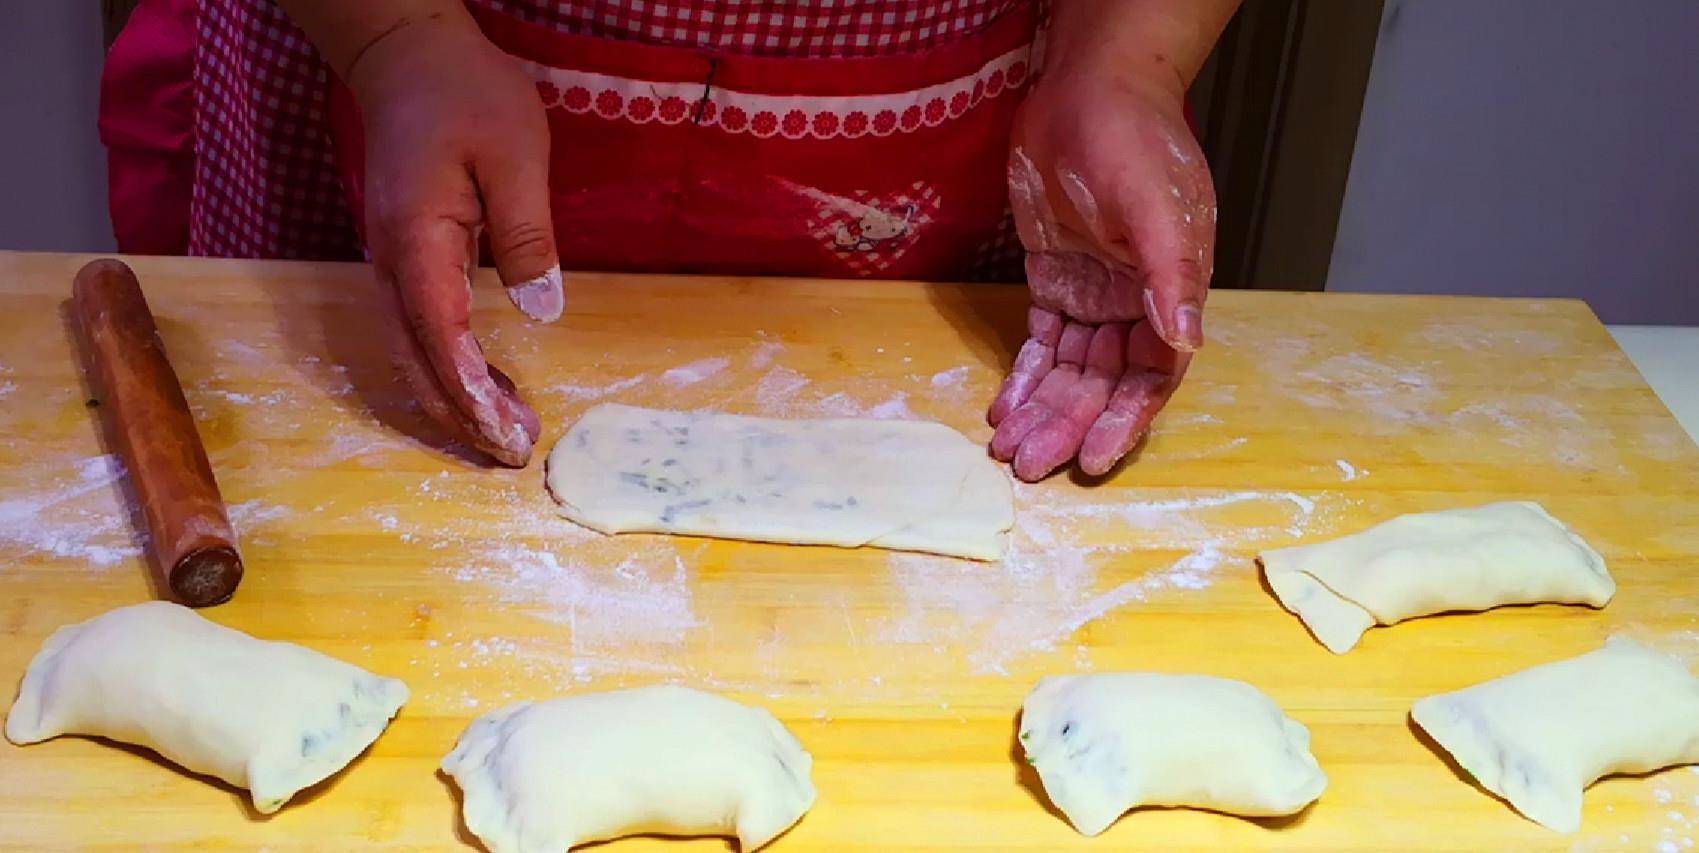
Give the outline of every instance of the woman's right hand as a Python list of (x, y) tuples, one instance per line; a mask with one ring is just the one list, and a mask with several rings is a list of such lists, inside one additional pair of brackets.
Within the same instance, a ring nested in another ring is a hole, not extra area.
[(1044, 68), (1015, 121), (1009, 168), (1011, 204), (1023, 246), (1033, 306), (1029, 313), (1029, 337), (987, 415), (995, 430), (990, 450), (1025, 481), (1041, 479), (1074, 457), (1087, 475), (1104, 475), (1134, 448), (1184, 377), (1193, 353), (1204, 343), (1202, 313), (1213, 268), (1216, 207), (1212, 176), (1184, 113), (1185, 92), (1238, 3), (1234, 0), (1057, 0), (1049, 34)]
[(391, 316), (392, 349), (424, 410), (466, 442), (508, 466), (525, 466), (540, 432), (540, 421), (505, 376), (487, 363), (470, 326), (470, 273), (476, 265), (480, 230), (487, 228), (499, 276), (513, 303), (533, 320), (557, 320), (565, 304), (548, 198), (549, 129), (534, 85), (510, 58), (485, 39), (463, 9), (404, 19), (360, 48), (343, 73), (360, 106), (366, 142), (365, 210), (367, 243)]

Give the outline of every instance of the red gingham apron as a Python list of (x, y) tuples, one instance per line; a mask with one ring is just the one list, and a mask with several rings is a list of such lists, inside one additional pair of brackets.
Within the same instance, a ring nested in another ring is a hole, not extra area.
[[(1018, 277), (1020, 249), (1008, 224), (1004, 165), (1010, 122), (1028, 76), (1037, 15), (1032, 0), (841, 0), (836, 5), (797, 0), (730, 4), (723, 0), (473, 0), (472, 9), (488, 37), (524, 64), (547, 108), (552, 133), (551, 204), (567, 268), (921, 278)], [(180, 202), (187, 209), (186, 249), (196, 254), (274, 257), (347, 257), (356, 253), (361, 151), (356, 111), (299, 33), (265, 0), (146, 0), (142, 8), (194, 35), (191, 186), (179, 202), (162, 189), (159, 169), (140, 169), (126, 159), (151, 153), (145, 145), (112, 145), (141, 80), (165, 67), (125, 31), (108, 65), (102, 121), (112, 152), (113, 219), (120, 238), (172, 218), (144, 212)], [(155, 251), (168, 251), (172, 235), (154, 235)]]

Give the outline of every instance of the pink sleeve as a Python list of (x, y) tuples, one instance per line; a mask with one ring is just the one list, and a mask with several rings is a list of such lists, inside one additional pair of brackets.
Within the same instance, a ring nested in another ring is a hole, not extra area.
[(142, 0), (109, 52), (101, 80), (99, 133), (108, 150), (109, 208), (119, 251), (140, 254), (183, 254), (187, 251), (191, 189), (194, 166), (193, 123), (194, 100), (192, 88), (196, 25), (195, 0)]

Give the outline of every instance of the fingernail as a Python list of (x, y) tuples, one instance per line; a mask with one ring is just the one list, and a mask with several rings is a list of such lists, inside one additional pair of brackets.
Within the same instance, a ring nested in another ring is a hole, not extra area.
[(1186, 301), (1177, 306), (1174, 316), (1174, 340), (1170, 342), (1177, 349), (1189, 352), (1200, 348), (1204, 342), (1202, 326), (1201, 308), (1196, 302)]
[(553, 322), (559, 319), (564, 309), (564, 297), (562, 273), (557, 264), (542, 275), (507, 289), (510, 300), (518, 309), (532, 319), (541, 322)]

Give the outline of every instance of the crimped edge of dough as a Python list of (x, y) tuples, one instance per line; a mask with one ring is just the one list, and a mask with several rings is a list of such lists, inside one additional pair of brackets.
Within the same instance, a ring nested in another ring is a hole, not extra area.
[[(1370, 628), (1398, 623), (1409, 618), (1386, 620), (1361, 603), (1336, 590), (1315, 574), (1303, 568), (1303, 554), (1311, 549), (1369, 532), (1384, 524), (1407, 516), (1398, 516), (1347, 536), (1315, 543), (1270, 550), (1256, 557), (1271, 590), (1284, 609), (1298, 616), (1315, 639), (1335, 654), (1343, 654), (1353, 649)], [(1589, 574), (1599, 583), (1598, 588), (1583, 590), (1580, 595), (1562, 599), (1548, 598), (1526, 601), (1507, 601), (1478, 609), (1441, 610), (1419, 615), (1429, 616), (1447, 613), (1477, 613), (1508, 606), (1549, 603), (1603, 608), (1614, 598), (1616, 584), (1603, 557), (1578, 534), (1535, 501), (1499, 501), (1529, 509), (1557, 529), (1580, 551)], [(1339, 605), (1361, 612), (1368, 621), (1359, 628), (1352, 624), (1325, 625), (1329, 614), (1321, 614), (1315, 606), (1306, 606), (1305, 601), (1316, 595), (1323, 595)], [(1477, 509), (1496, 504), (1490, 503), (1463, 509)]]
[(1556, 602), (1580, 604), (1598, 609), (1605, 607), (1614, 597), (1617, 587), (1616, 583), (1603, 556), (1563, 521), (1555, 517), (1540, 504), (1534, 501), (1517, 501), (1536, 512), (1562, 532), (1567, 539), (1581, 551), (1585, 558), (1585, 563), (1595, 578), (1600, 581), (1601, 587), (1591, 599), (1572, 602)]
[[(553, 700), (516, 702), (472, 719), (439, 765), (441, 771), (452, 779), (461, 792), (461, 817), (466, 827), (492, 851), (516, 850), (520, 842), (518, 828), (501, 819), (507, 811), (501, 784), (492, 772), (489, 756), (508, 747), (498, 731), (504, 722), (548, 701), (593, 695), (589, 693), (560, 696)], [(733, 826), (730, 836), (714, 832), (691, 837), (736, 837), (743, 853), (753, 853), (792, 830), (817, 804), (818, 790), (812, 781), (813, 755), (778, 717), (763, 707), (743, 704), (714, 693), (676, 685), (655, 685), (648, 688), (624, 688), (613, 692), (653, 689), (687, 690), (734, 704), (760, 721), (777, 744), (791, 748), (799, 762), (795, 774), (806, 794), (794, 816), (764, 837), (744, 837), (742, 826)], [(638, 829), (600, 838), (567, 838), (562, 849), (623, 838), (644, 832)]]
[[(1323, 795), (1331, 781), (1311, 750), (1311, 734), (1309, 728), (1286, 712), (1282, 706), (1256, 685), (1242, 680), (1199, 673), (1177, 673), (1132, 671), (1043, 676), (1028, 692), (1022, 704), (1017, 738), (1023, 757), (1039, 775), (1045, 798), (1082, 837), (1098, 837), (1133, 812), (1143, 808), (1185, 808), (1255, 818), (1292, 816), (1307, 809)], [(1075, 804), (1061, 802), (1058, 783), (1066, 777), (1057, 775), (1056, 750), (1047, 750), (1042, 756), (1034, 753), (1028, 734), (1052, 717), (1053, 709), (1060, 702), (1055, 696), (1071, 684), (1098, 678), (1130, 675), (1182, 679), (1193, 683), (1208, 682), (1213, 686), (1234, 691), (1246, 704), (1246, 714), (1263, 715), (1278, 723), (1277, 737), (1290, 761), (1295, 784), (1280, 791), (1266, 791), (1267, 806), (1250, 809), (1233, 808), (1217, 803), (1143, 798), (1143, 792), (1136, 792), (1123, 802), (1111, 802), (1110, 810), (1094, 814), (1076, 813)]]
[[(517, 835), (493, 818), (503, 810), (498, 797), (499, 786), (491, 774), (486, 758), (500, 745), (496, 730), (502, 722), (532, 707), (534, 702), (522, 701), (491, 711), (472, 720), (462, 732), (451, 751), (445, 755), (440, 764), (441, 771), (450, 777), (461, 792), (461, 818), (467, 829), (480, 839), (491, 851), (511, 850), (518, 844)], [(578, 839), (567, 839), (567, 849), (579, 843)]]
[(383, 695), (370, 707), (375, 713), (359, 722), (349, 730), (349, 736), (339, 743), (339, 748), (280, 772), (288, 781), (274, 790), (262, 790), (253, 784), (256, 778), (255, 761), (247, 767), (250, 798), (256, 810), (262, 814), (273, 814), (301, 791), (311, 787), (339, 773), (364, 752), (386, 731), (390, 723), (410, 697), (410, 689), (399, 679), (373, 675), (374, 679), (382, 685)]
[[(1380, 623), (1374, 614), (1360, 604), (1335, 590), (1311, 573), (1298, 568), (1288, 552), (1299, 549), (1280, 549), (1258, 555), (1257, 560), (1271, 591), (1283, 608), (1297, 616), (1312, 636), (1332, 653), (1342, 655), (1354, 648), (1366, 631)], [(1310, 602), (1318, 595), (1327, 601), (1319, 607)], [(1344, 612), (1338, 621), (1329, 618), (1340, 611)], [(1360, 616), (1361, 625), (1355, 620), (1343, 621), (1351, 616)], [(1329, 613), (1320, 612), (1325, 607)]]
[(5, 735), (8, 740), (20, 746), (41, 742), (59, 736), (65, 732), (44, 728), (42, 700), (43, 684), (48, 670), (60, 654), (81, 635), (92, 619), (58, 628), (45, 640), (41, 648), (29, 663), (21, 683), (18, 696), (7, 714)]
[[(813, 756), (791, 730), (767, 708), (754, 705), (744, 705), (748, 710), (756, 714), (763, 722), (777, 743), (788, 748), (798, 765), (792, 774), (805, 793), (795, 814), (786, 822), (773, 829), (764, 837), (744, 836), (741, 824), (737, 827), (740, 849), (746, 853), (751, 853), (764, 848), (796, 827), (816, 805), (818, 798), (818, 790), (813, 782), (812, 775), (814, 763)], [(790, 770), (790, 765), (780, 761)]]
[[(1520, 767), (1541, 767), (1539, 757), (1520, 750), (1510, 750), (1494, 730), (1493, 721), (1466, 709), (1462, 695), (1471, 687), (1459, 691), (1422, 698), (1413, 705), (1410, 714), (1412, 720), (1442, 748), (1482, 787), (1528, 819), (1559, 833), (1570, 834), (1581, 829), (1582, 791), (1557, 787), (1547, 776), (1539, 798), (1530, 797), (1535, 779), (1526, 772), (1522, 773), (1525, 784), (1517, 791), (1506, 790), (1506, 764), (1514, 764)], [(1535, 799), (1555, 800), (1562, 811), (1536, 809)]]

